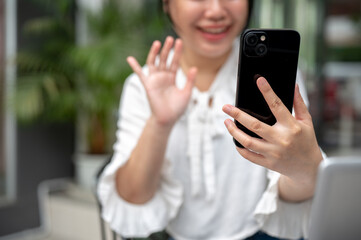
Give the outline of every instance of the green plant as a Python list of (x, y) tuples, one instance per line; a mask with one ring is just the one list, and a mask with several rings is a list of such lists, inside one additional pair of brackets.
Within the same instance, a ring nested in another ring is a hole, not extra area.
[(155, 14), (156, 8), (153, 0), (138, 8), (126, 8), (126, 1), (107, 0), (98, 13), (89, 13), (88, 23), (91, 37), (86, 45), (77, 45), (75, 39), (74, 18), (72, 14), (75, 4), (73, 0), (50, 1), (57, 4), (52, 6), (56, 13), (50, 17), (35, 19), (27, 23), (25, 31), (42, 39), (44, 43), (35, 47), (30, 51), (19, 52), (17, 60), (19, 69), (18, 87), (16, 95), (16, 111), (19, 119), (27, 121), (42, 119), (56, 121), (69, 119), (73, 120), (80, 116), (82, 120), (77, 122), (85, 125), (86, 129), (87, 148), (89, 153), (105, 153), (110, 150), (111, 138), (114, 134), (114, 127), (119, 100), (124, 80), (132, 72), (126, 61), (126, 56), (135, 55), (141, 62), (145, 59), (151, 38), (162, 36), (163, 28), (161, 20)]
[(17, 64), (18, 70), (17, 89), (15, 101), (16, 112), (19, 119), (23, 122), (33, 121), (39, 119), (44, 119), (52, 121), (62, 121), (74, 118), (75, 109), (72, 103), (75, 101), (74, 82), (74, 69), (68, 58), (68, 51), (75, 45), (75, 38), (74, 23), (72, 13), (72, 5), (70, 0), (55, 1), (52, 9), (48, 9), (48, 5), (44, 5), (51, 17), (46, 16), (33, 19), (25, 23), (23, 30), (27, 43), (26, 47), (20, 50), (17, 55)]

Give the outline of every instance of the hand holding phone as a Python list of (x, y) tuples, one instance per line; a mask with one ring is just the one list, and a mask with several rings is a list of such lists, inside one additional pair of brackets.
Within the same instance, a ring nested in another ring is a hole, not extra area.
[[(256, 84), (256, 80), (261, 76), (266, 78), (273, 90), (290, 112), (292, 112), (295, 84), (297, 69), (300, 40), (300, 35), (295, 30), (261, 29), (251, 29), (246, 31), (241, 35), (238, 69), (237, 89), (235, 106), (254, 117), (270, 125), (276, 124), (276, 120), (265, 100), (259, 90)], [(235, 120), (237, 127), (249, 135), (255, 137), (260, 137)], [(244, 147), (235, 140), (233, 140), (238, 147)]]
[[(298, 87), (294, 87), (297, 69), (299, 42), (300, 37), (297, 32), (289, 30), (247, 30), (241, 39), (241, 43), (236, 102), (236, 107), (229, 105), (223, 106), (223, 111), (236, 121), (233, 122), (229, 119), (225, 120), (225, 124), (230, 134), (234, 137), (239, 154), (251, 162), (281, 174), (279, 185), (279, 194), (282, 199), (296, 202), (303, 201), (312, 197), (317, 174), (318, 166), (323, 157), (317, 142), (311, 116), (303, 100)], [(295, 116), (291, 115), (292, 107), (294, 107)], [(257, 77), (261, 75), (266, 78)], [(244, 148), (239, 142), (243, 144)]]

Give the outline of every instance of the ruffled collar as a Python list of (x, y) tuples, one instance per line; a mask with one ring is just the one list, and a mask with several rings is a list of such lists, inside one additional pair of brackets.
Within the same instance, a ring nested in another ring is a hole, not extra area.
[[(213, 142), (213, 139), (226, 133), (223, 126), (216, 124), (218, 118), (225, 115), (220, 108), (224, 103), (217, 92), (222, 88), (232, 88), (231, 91), (235, 91), (232, 83), (236, 74), (236, 69), (238, 58), (238, 42), (236, 42), (232, 51), (226, 62), (219, 71), (209, 90), (201, 93), (197, 88), (193, 88), (193, 90), (189, 105), (181, 120), (187, 121), (187, 134), (188, 138), (187, 155), (190, 162), (191, 190), (193, 196), (199, 196), (202, 190), (202, 184), (203, 182), (207, 200), (212, 200), (216, 192), (216, 175)], [(182, 70), (178, 70), (177, 85), (181, 88), (185, 85), (186, 77)]]

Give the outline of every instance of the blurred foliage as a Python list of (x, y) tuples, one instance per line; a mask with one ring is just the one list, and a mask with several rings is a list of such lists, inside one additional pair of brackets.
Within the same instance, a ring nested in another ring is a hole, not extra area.
[(26, 48), (17, 54), (17, 61), (18, 73), (16, 99), (16, 111), (18, 116), (21, 121), (32, 121), (40, 118), (52, 120), (65, 120), (73, 117), (75, 110), (71, 99), (75, 99), (74, 92), (74, 69), (68, 60), (67, 51), (74, 47), (75, 37), (72, 2), (67, 0), (55, 1), (57, 3), (52, 5), (54, 9), (47, 9), (51, 4), (45, 4), (50, 1), (43, 1), (44, 5), (40, 5), (41, 1), (37, 0), (37, 3), (51, 13), (51, 16), (46, 16), (33, 19), (25, 23), (23, 30), (24, 34), (30, 42)]
[(23, 32), (37, 40), (31, 47), (18, 53), (17, 57), (18, 75), (17, 90), (15, 100), (15, 107), (18, 119), (25, 123), (37, 120), (56, 121), (74, 121), (80, 112), (87, 120), (88, 149), (90, 153), (105, 153), (111, 143), (106, 142), (114, 126), (122, 87), (127, 76), (132, 72), (126, 61), (127, 55), (133, 55), (143, 64), (152, 40), (161, 38), (165, 35), (163, 19), (159, 16), (156, 1), (146, 1), (139, 7), (127, 7), (128, 3), (124, 0), (106, 0), (100, 12), (87, 12), (90, 38), (86, 45), (78, 45), (75, 38), (76, 32), (74, 23), (76, 7), (75, 0), (32, 0), (37, 4), (53, 14), (30, 20), (25, 25)]
[(355, 62), (361, 62), (361, 45), (357, 46), (347, 46), (337, 47), (335, 46), (329, 47), (327, 55), (328, 57), (328, 61), (336, 61)]

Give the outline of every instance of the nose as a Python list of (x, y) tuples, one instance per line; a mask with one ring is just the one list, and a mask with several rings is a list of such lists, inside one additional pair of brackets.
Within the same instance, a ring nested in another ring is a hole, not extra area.
[(207, 8), (205, 13), (206, 17), (207, 17), (215, 21), (219, 21), (224, 19), (225, 17), (226, 11), (223, 2), (223, 0), (208, 0)]

